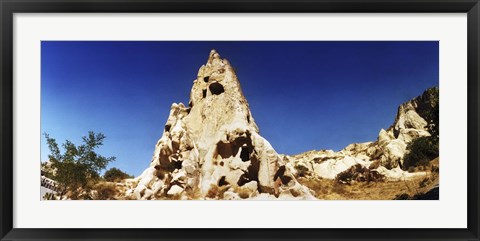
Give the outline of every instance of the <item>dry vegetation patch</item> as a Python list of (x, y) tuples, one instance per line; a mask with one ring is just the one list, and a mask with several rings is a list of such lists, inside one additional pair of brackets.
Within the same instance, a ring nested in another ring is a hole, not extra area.
[(439, 184), (438, 158), (431, 162), (426, 171), (424, 176), (419, 176), (409, 180), (399, 181), (381, 181), (359, 182), (354, 181), (346, 183), (342, 183), (337, 180), (324, 179), (320, 178), (315, 179), (302, 177), (298, 178), (299, 182), (304, 185), (315, 191), (317, 198), (323, 200), (382, 200), (405, 199), (417, 199), (416, 197), (421, 196), (438, 186)]

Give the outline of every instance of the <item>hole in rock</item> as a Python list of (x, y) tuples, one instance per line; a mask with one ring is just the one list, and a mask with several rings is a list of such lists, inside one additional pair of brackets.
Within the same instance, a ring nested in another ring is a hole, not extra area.
[(178, 187), (184, 188), (183, 185), (183, 183), (177, 180), (170, 183), (170, 188), (174, 186), (175, 185), (180, 186)]
[(244, 150), (247, 146), (249, 152), (247, 153), (251, 153), (253, 151), (252, 140), (250, 137), (249, 133), (247, 132), (246, 138), (245, 136), (241, 136), (237, 137), (234, 141), (235, 146), (234, 153), (238, 153), (238, 150), (240, 147), (244, 147)]
[(258, 177), (258, 175), (260, 163), (258, 160), (258, 159), (255, 154), (253, 155), (252, 155), (250, 159), (251, 161), (251, 165), (247, 167), (247, 172), (243, 173), (240, 177), (237, 183), (240, 187), (241, 186), (251, 181), (257, 181), (257, 183), (259, 182)]
[(157, 165), (153, 168), (155, 168), (155, 176), (157, 176), (157, 178), (162, 179), (165, 177), (164, 171), (162, 169), (160, 165)]
[(225, 176), (223, 176), (219, 179), (218, 186), (224, 186), (230, 184), (225, 180)]
[(172, 162), (175, 169), (181, 169), (182, 167), (182, 165), (183, 161), (174, 161)]
[(170, 159), (173, 161), (177, 161), (179, 158), (179, 157), (178, 153), (172, 153), (174, 154), (170, 155)]
[(159, 155), (159, 163), (163, 170), (164, 168), (165, 170), (165, 166), (166, 168), (170, 162), (169, 157), (172, 153), (170, 149), (165, 147), (161, 149)]
[(179, 148), (179, 146), (180, 146), (178, 142), (174, 141), (171, 142), (172, 146), (172, 149), (173, 153), (176, 153)]
[(220, 166), (224, 166), (224, 162), (222, 161), (218, 164), (220, 164)]
[(247, 122), (250, 123), (250, 115), (247, 115)]
[(237, 183), (238, 186), (242, 186), (247, 183), (251, 181), (248, 177), (248, 175), (249, 174), (245, 173), (241, 175)]
[(285, 175), (286, 168), (285, 166), (281, 166), (277, 171), (274, 176), (274, 181), (276, 181), (278, 177), (279, 179), (280, 177), (281, 183), (285, 185), (289, 183), (292, 179), (291, 177)]
[(172, 125), (169, 124), (165, 125), (165, 130), (166, 132), (170, 131), (171, 127), (171, 126)]
[(279, 167), (279, 168), (275, 174), (273, 180), (274, 181), (278, 178), (284, 175), (284, 174), (286, 170), (285, 166), (283, 166)]
[(207, 77), (204, 77), (204, 82), (206, 82), (206, 84), (209, 80), (209, 76), (205, 76)]
[(250, 152), (248, 147), (242, 147), (242, 152), (241, 150), (240, 157), (243, 162), (249, 161), (248, 160), (250, 159)]
[(218, 95), (224, 92), (225, 91), (223, 85), (220, 84), (216, 82), (211, 84), (210, 83), (209, 88), (210, 92), (215, 95)]
[(260, 164), (255, 154), (250, 157), (251, 163), (249, 167), (248, 165), (247, 172), (244, 174), (248, 176), (247, 177), (249, 181), (257, 181), (257, 184), (259, 181), (258, 176), (259, 168)]
[(217, 154), (221, 156), (223, 160), (229, 157), (233, 156), (233, 154), (232, 143), (225, 143), (221, 141), (217, 143)]
[[(221, 156), (223, 160), (224, 159), (236, 155), (241, 147), (243, 147), (242, 150), (241, 157), (243, 161), (247, 161), (250, 159), (250, 155), (253, 151), (252, 141), (249, 134), (247, 132), (247, 137), (243, 137), (243, 136), (238, 137), (232, 142), (227, 142), (227, 143), (220, 141), (217, 144), (217, 152), (216, 154)], [(227, 140), (228, 138), (229, 137), (227, 133)]]
[(204, 89), (203, 88), (202, 93), (203, 98), (206, 98), (207, 91), (208, 90)]
[(292, 179), (291, 177), (287, 176), (283, 175), (285, 176), (280, 177), (280, 178), (282, 182), (282, 184), (287, 185)]
[(189, 104), (188, 102), (189, 107), (193, 107), (193, 103), (190, 99)]

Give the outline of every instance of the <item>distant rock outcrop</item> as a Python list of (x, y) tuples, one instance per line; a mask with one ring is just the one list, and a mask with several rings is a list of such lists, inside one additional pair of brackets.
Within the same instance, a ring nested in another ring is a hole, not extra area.
[(293, 156), (284, 156), (284, 159), (289, 162), (289, 166), (294, 167), (296, 176), (307, 176), (334, 179), (339, 174), (347, 170), (356, 165), (368, 168), (390, 180), (399, 180), (409, 178), (419, 174), (408, 173), (401, 170), (408, 143), (415, 139), (420, 137), (429, 136), (428, 127), (432, 120), (429, 119), (436, 98), (438, 98), (438, 88), (432, 88), (427, 90), (421, 95), (399, 106), (394, 123), (387, 130), (381, 129), (378, 136), (377, 140), (373, 142), (359, 143), (351, 144), (338, 152), (330, 150), (312, 151)]
[(172, 104), (169, 117), (164, 127), (164, 133), (157, 143), (150, 166), (138, 177), (127, 182), (132, 187), (126, 194), (137, 199), (235, 199), (256, 198), (309, 199), (314, 198), (309, 189), (298, 183), (284, 159), (280, 157), (268, 141), (259, 135), (259, 131), (242, 91), (234, 70), (226, 59), (222, 59), (216, 51), (212, 50), (206, 64), (200, 67), (197, 77), (193, 82), (188, 107), (183, 104)]

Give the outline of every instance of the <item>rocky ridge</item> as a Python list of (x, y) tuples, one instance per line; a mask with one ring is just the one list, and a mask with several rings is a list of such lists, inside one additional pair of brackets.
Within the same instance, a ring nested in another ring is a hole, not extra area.
[(242, 199), (251, 198), (262, 199), (266, 198), (299, 199), (314, 199), (309, 189), (298, 183), (284, 159), (280, 157), (268, 141), (261, 136), (242, 91), (234, 70), (228, 61), (212, 50), (206, 64), (201, 66), (192, 87), (188, 105), (173, 103), (161, 137), (157, 142), (150, 165), (139, 177), (126, 181), (130, 188), (125, 195), (138, 199)]
[(421, 95), (400, 105), (394, 122), (387, 130), (381, 129), (375, 142), (354, 143), (337, 152), (331, 150), (311, 151), (292, 156), (283, 156), (283, 159), (287, 161), (297, 176), (307, 176), (317, 178), (335, 179), (339, 174), (348, 170), (355, 166), (366, 168), (378, 175), (384, 176), (390, 180), (404, 180), (424, 173), (409, 173), (402, 170), (403, 160), (408, 143), (417, 138), (431, 135), (428, 131), (428, 126), (431, 121), (429, 118), (435, 96), (435, 92), (439, 93), (437, 88), (430, 88)]

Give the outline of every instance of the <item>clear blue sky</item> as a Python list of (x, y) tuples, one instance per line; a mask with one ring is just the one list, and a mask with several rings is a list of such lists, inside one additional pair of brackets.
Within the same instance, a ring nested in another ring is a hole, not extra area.
[[(269, 140), (278, 153), (295, 154), (310, 150), (330, 149), (339, 150), (351, 143), (376, 140), (379, 130), (390, 126), (394, 120), (398, 105), (420, 94), (429, 87), (438, 86), (439, 63), (438, 42), (212, 42), (101, 42), (43, 41), (41, 51), (41, 129), (62, 144), (67, 139), (79, 144), (82, 136), (90, 130), (104, 133), (107, 137), (99, 152), (106, 156), (116, 156), (117, 160), (110, 165), (137, 176), (149, 165), (157, 140), (161, 137), (171, 104), (175, 102), (188, 103), (190, 89), (200, 66), (205, 63), (211, 49), (215, 49), (234, 66), (256, 122), (260, 129), (260, 134)], [(43, 137), (41, 149), (41, 161), (46, 160), (49, 152)]]

